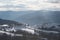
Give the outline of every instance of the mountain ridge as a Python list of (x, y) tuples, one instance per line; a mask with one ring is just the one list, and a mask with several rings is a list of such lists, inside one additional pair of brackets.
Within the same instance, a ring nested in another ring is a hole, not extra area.
[(12, 24), (17, 25), (22, 25), (24, 24), (14, 21), (10, 20), (0, 19), (0, 25), (6, 24), (10, 25), (14, 25)]

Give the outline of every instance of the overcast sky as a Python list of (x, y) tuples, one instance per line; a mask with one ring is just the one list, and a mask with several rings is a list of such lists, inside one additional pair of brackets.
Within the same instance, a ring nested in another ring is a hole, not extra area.
[(22, 11), (31, 10), (60, 10), (60, 0), (0, 0), (0, 11), (9, 11), (7, 10), (16, 11), (21, 11), (24, 10)]

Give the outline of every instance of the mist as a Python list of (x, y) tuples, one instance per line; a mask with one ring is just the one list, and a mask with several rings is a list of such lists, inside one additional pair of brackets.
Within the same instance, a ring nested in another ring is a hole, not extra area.
[(21, 11), (17, 12), (11, 11), (6, 11), (2, 12), (1, 10), (0, 15), (1, 20), (2, 19), (13, 20), (19, 22), (26, 23), (32, 25), (44, 23), (60, 23), (60, 21), (58, 20), (60, 20), (59, 16), (60, 18), (60, 12), (58, 11)]

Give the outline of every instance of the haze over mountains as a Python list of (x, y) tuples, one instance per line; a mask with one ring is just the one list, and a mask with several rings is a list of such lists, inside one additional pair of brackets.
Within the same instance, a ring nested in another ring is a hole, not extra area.
[(0, 19), (0, 25), (4, 25), (4, 24), (12, 26), (15, 25), (20, 26), (25, 24), (19, 23), (15, 21), (10, 20)]
[(60, 17), (59, 19), (60, 15), (60, 11), (15, 11), (17, 12), (13, 11), (0, 11), (0, 18), (9, 20), (13, 20), (19, 22), (26, 23), (32, 25), (43, 23), (60, 23)]

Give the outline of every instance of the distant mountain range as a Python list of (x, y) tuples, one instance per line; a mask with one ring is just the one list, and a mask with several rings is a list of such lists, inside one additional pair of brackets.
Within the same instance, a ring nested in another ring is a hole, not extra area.
[(45, 23), (60, 23), (60, 11), (46, 11), (43, 10), (39, 11), (17, 11), (19, 12), (15, 11), (17, 12), (13, 11), (1, 11), (0, 14), (0, 18), (9, 20), (13, 20), (19, 22), (26, 23), (32, 25)]

